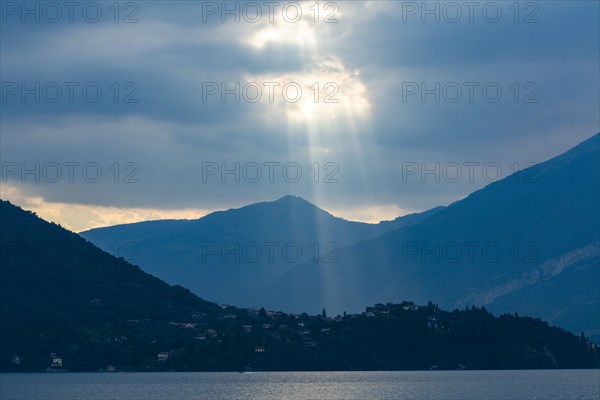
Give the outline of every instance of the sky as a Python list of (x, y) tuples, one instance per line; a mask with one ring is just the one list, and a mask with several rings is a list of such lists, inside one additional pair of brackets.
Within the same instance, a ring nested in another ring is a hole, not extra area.
[(75, 231), (142, 220), (197, 218), (211, 212), (274, 199), (290, 194), (300, 196), (339, 217), (366, 222), (377, 222), (451, 203), (515, 171), (556, 156), (600, 131), (600, 10), (598, 1), (470, 2), (347, 1), (261, 2), (143, 1), (118, 2), (1, 2), (1, 11), (0, 196)]

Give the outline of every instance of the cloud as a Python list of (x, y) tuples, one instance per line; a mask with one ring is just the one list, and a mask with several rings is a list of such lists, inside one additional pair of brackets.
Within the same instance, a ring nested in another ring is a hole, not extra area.
[(259, 100), (268, 107), (270, 103), (274, 105), (270, 109), (271, 113), (284, 114), (291, 122), (314, 122), (324, 118), (347, 120), (353, 118), (365, 118), (369, 116), (370, 105), (367, 95), (368, 89), (360, 79), (358, 70), (348, 71), (342, 61), (333, 57), (326, 58), (320, 57), (314, 57), (305, 72), (282, 74), (267, 74), (247, 77), (246, 81), (252, 84), (257, 88), (251, 96), (255, 96), (255, 92), (264, 94)]
[[(113, 208), (131, 210), (183, 210), (216, 210), (296, 194), (355, 219), (389, 218), (406, 210), (422, 210), (457, 200), (488, 183), (481, 178), (473, 182), (441, 183), (402, 180), (403, 163), (499, 163), (505, 171), (513, 164), (544, 161), (597, 132), (600, 103), (598, 2), (534, 2), (531, 10), (522, 3), (517, 16), (509, 3), (499, 3), (503, 15), (499, 22), (488, 22), (479, 7), (470, 22), (465, 9), (459, 22), (448, 21), (449, 14), (423, 16), (420, 9), (414, 12), (406, 7), (425, 3), (387, 1), (333, 2), (337, 9), (321, 9), (318, 22), (314, 22), (313, 2), (302, 2), (302, 19), (289, 23), (280, 12), (272, 22), (263, 17), (258, 23), (222, 21), (220, 14), (206, 18), (202, 2), (187, 2), (176, 8), (168, 2), (138, 2), (137, 24), (114, 23), (109, 9), (100, 23), (23, 23), (17, 18), (1, 24), (2, 117), (0, 123), (2, 162), (33, 167), (67, 162), (98, 163), (104, 178), (93, 184), (80, 177), (75, 182), (22, 179), (17, 175), (6, 177), (1, 186), (17, 185), (30, 204), (71, 204), (96, 210), (70, 221), (73, 226), (101, 223), (99, 210), (114, 215)], [(222, 181), (220, 174), (203, 183), (203, 165), (208, 162), (242, 171), (252, 163), (279, 163), (276, 182), (250, 182), (240, 175), (239, 182)], [(248, 101), (244, 94), (206, 96), (206, 87), (242, 87), (249, 82), (278, 82), (275, 100)], [(445, 88), (455, 83), (464, 90), (466, 82), (478, 82), (476, 100), (449, 101)], [(298, 103), (287, 102), (279, 89), (291, 82), (298, 83), (304, 95)], [(282, 178), (281, 167), (292, 162), (302, 166), (302, 180), (292, 183)], [(503, 91), (498, 103), (485, 100), (481, 89), (488, 83), (498, 84)], [(59, 102), (49, 101), (43, 85), (54, 82), (65, 90)], [(103, 93), (98, 102), (89, 101), (81, 91), (89, 83), (99, 86)], [(127, 163), (136, 163), (138, 183), (123, 184)], [(336, 165), (338, 183), (323, 183), (326, 165)], [(319, 101), (334, 91), (337, 103), (314, 102), (314, 82), (319, 82)], [(69, 102), (65, 82), (76, 82), (75, 100)], [(8, 94), (9, 84), (27, 88), (30, 94)], [(439, 84), (439, 92), (422, 97), (422, 90)], [(324, 17), (334, 10), (338, 23), (324, 23)], [(533, 86), (537, 103), (523, 102)], [(407, 97), (407, 85), (415, 85), (420, 91)], [(537, 23), (524, 23), (533, 10)], [(114, 183), (115, 164), (120, 174)], [(59, 211), (53, 211), (53, 218), (62, 218)]]

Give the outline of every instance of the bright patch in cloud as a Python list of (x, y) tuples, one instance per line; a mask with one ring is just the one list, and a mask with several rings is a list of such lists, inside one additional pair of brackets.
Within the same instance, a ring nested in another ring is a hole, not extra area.
[(303, 48), (314, 48), (316, 45), (316, 38), (314, 29), (309, 22), (304, 21), (300, 21), (296, 23), (274, 23), (259, 29), (253, 34), (249, 38), (245, 39), (248, 44), (258, 49), (262, 49), (270, 43), (285, 44), (291, 44)]
[(306, 72), (281, 74), (267, 74), (247, 77), (247, 82), (255, 82), (264, 87), (266, 82), (270, 85), (269, 92), (264, 93), (259, 100), (263, 103), (269, 105), (276, 114), (284, 113), (291, 122), (313, 122), (324, 119), (329, 120), (339, 118), (367, 118), (371, 107), (367, 94), (367, 87), (360, 79), (360, 70), (348, 70), (341, 60), (329, 56), (329, 58), (315, 58)]
[(264, 49), (268, 44), (288, 45), (294, 45), (304, 49), (314, 49), (317, 45), (317, 29), (337, 24), (340, 20), (341, 13), (339, 5), (331, 2), (327, 3), (308, 1), (289, 3), (285, 6), (279, 7), (268, 18), (264, 17), (257, 23), (252, 26), (252, 32), (242, 40), (256, 49)]

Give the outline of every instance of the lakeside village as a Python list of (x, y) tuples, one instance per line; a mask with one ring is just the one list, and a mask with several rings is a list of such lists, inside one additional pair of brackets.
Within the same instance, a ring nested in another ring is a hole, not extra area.
[[(316, 348), (319, 342), (325, 339), (334, 339), (341, 333), (336, 327), (339, 322), (365, 318), (384, 317), (389, 317), (400, 312), (417, 312), (421, 307), (411, 302), (404, 302), (400, 304), (377, 304), (371, 307), (366, 307), (365, 311), (360, 314), (345, 314), (334, 317), (328, 317), (325, 308), (320, 315), (312, 316), (305, 313), (299, 314), (251, 308), (243, 309), (233, 307), (227, 304), (220, 305), (223, 313), (218, 316), (216, 321), (207, 314), (192, 315), (192, 320), (188, 322), (169, 322), (168, 325), (188, 331), (190, 336), (198, 342), (222, 342), (223, 338), (237, 333), (250, 339), (254, 338), (258, 340), (252, 351), (257, 354), (262, 354), (270, 352), (268, 342), (285, 340), (290, 341), (305, 348)], [(60, 353), (53, 352), (48, 355), (48, 365), (47, 372), (67, 372), (68, 362)], [(156, 353), (154, 364), (167, 364), (178, 357), (182, 350), (170, 348)], [(426, 309), (433, 314), (427, 316), (426, 328), (430, 330), (440, 329), (438, 318), (435, 314), (437, 307), (430, 304)], [(97, 372), (114, 372), (122, 370), (116, 365), (110, 364), (102, 368)], [(150, 323), (149, 318), (140, 320), (128, 320), (127, 323), (133, 325), (142, 325)], [(23, 356), (14, 354), (11, 362), (17, 366), (23, 362)], [(128, 337), (113, 337), (114, 342), (121, 342), (128, 341)], [(92, 304), (102, 305), (101, 299), (92, 299)], [(236, 327), (238, 332), (231, 331)], [(438, 369), (435, 365), (431, 369)], [(466, 368), (461, 365), (460, 369)]]
[[(358, 314), (346, 314), (328, 317), (325, 309), (318, 315), (299, 314), (234, 307), (224, 304), (207, 313), (193, 314), (188, 320), (173, 322), (139, 319), (128, 320), (105, 329), (78, 328), (69, 338), (63, 334), (55, 343), (46, 338), (43, 348), (48, 352), (45, 367), (42, 353), (36, 370), (52, 372), (81, 371), (115, 372), (122, 371), (207, 371), (326, 370), (379, 369), (456, 370), (518, 367), (529, 368), (553, 368), (561, 366), (596, 365), (600, 356), (600, 347), (590, 341), (583, 334), (579, 337), (549, 325), (538, 319), (509, 314), (496, 317), (483, 308), (467, 307), (463, 310), (445, 311), (430, 302), (425, 307), (406, 301), (399, 304), (377, 304)], [(13, 371), (25, 367), (23, 354), (14, 354), (12, 358)], [(561, 347), (569, 345), (573, 348), (565, 354)], [(95, 305), (102, 306), (101, 299), (93, 299)]]

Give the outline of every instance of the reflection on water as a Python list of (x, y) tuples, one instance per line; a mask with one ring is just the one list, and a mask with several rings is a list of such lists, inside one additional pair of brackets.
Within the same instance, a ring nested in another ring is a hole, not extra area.
[(383, 372), (288, 372), (266, 373), (108, 373), (38, 374), (0, 374), (0, 399), (56, 400), (77, 399), (169, 400), (224, 399), (341, 399), (441, 399), (446, 400), (453, 399), (503, 399), (585, 399), (596, 400), (600, 398), (600, 370), (558, 370), (538, 371), (455, 371)]

